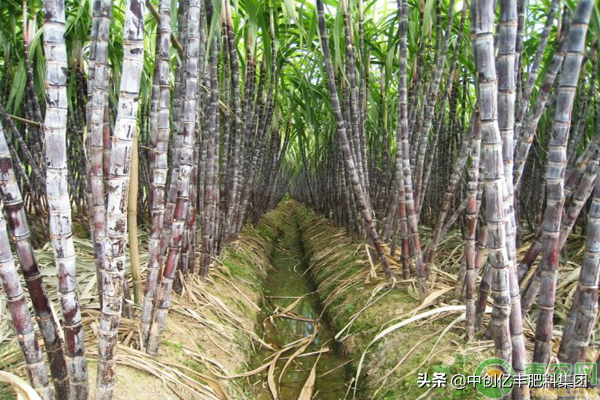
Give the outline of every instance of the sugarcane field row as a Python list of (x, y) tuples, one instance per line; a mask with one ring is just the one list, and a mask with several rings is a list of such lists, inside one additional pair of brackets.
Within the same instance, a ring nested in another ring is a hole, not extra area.
[(251, 400), (600, 399), (600, 335), (598, 309), (600, 266), (600, 115), (599, 73), (600, 2), (585, 0), (0, 0), (0, 400)]

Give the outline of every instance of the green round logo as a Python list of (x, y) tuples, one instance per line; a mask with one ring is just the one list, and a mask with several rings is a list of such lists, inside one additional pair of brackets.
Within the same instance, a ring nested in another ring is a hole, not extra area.
[(512, 391), (514, 384), (514, 378), (513, 380), (514, 371), (509, 363), (499, 358), (491, 358), (481, 363), (477, 368), (474, 374), (482, 379), (474, 385), (480, 393), (484, 396), (491, 399), (499, 399), (507, 395)]

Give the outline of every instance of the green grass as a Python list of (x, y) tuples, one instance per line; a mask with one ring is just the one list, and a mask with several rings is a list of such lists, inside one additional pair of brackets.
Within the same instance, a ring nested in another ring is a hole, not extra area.
[[(224, 261), (223, 259), (223, 264), (228, 267), (229, 271), (232, 276), (243, 276), (247, 277), (250, 273), (244, 268), (235, 263), (232, 260), (226, 259)], [(238, 258), (236, 254), (234, 252), (230, 257), (234, 259)]]

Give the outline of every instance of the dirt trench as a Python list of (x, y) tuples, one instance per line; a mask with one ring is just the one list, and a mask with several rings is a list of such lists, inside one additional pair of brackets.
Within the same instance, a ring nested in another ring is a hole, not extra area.
[(307, 259), (303, 246), (295, 208), (288, 208), (286, 217), (281, 227), (281, 232), (272, 254), (271, 267), (267, 274), (263, 308), (258, 325), (264, 341), (271, 345), (272, 349), (262, 348), (254, 356), (253, 367), (259, 367), (268, 363), (272, 364), (258, 376), (249, 377), (249, 381), (257, 400), (271, 400), (276, 390), (279, 400), (297, 400), (303, 394), (306, 399), (337, 400), (346, 398), (352, 373), (349, 369), (350, 359), (342, 353), (334, 338), (335, 333), (323, 313), (318, 294), (309, 279), (307, 268)]

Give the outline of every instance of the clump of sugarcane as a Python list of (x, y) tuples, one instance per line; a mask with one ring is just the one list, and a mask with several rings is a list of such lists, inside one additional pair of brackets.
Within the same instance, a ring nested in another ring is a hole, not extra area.
[(147, 350), (148, 354), (157, 354), (161, 336), (165, 326), (170, 303), (172, 286), (175, 279), (190, 198), (190, 179), (193, 157), (197, 114), (198, 86), (198, 60), (200, 53), (205, 50), (200, 47), (199, 34), (200, 28), (199, 19), (201, 4), (199, 0), (188, 2), (186, 9), (187, 14), (185, 55), (182, 69), (185, 77), (181, 82), (184, 95), (181, 102), (180, 121), (176, 134), (181, 147), (177, 151), (179, 158), (179, 170), (175, 181), (170, 182), (171, 188), (168, 193), (176, 195), (175, 203), (172, 207), (171, 235), (168, 239), (168, 252), (166, 256), (156, 303), (156, 310), (148, 335)]
[[(27, 189), (27, 195), (32, 197), (31, 208), (38, 214), (42, 214), (45, 209), (45, 191), (33, 190), (36, 185), (45, 187), (45, 180), (44, 176), (45, 168), (41, 146), (43, 133), (41, 128), (43, 125), (42, 108), (34, 86), (34, 76), (30, 50), (33, 39), (36, 33), (37, 22), (29, 20), (27, 3), (23, 1), (22, 11), (23, 57), (26, 76), (25, 82), (24, 105), (24, 118), (20, 118), (10, 115), (0, 101), (0, 113), (17, 147), (16, 149), (10, 138), (7, 142), (13, 156), (17, 161), (16, 169), (19, 174), (23, 184)], [(22, 129), (25, 134), (23, 136), (17, 126), (18, 121), (23, 122)], [(17, 151), (20, 152), (25, 164), (21, 163)]]
[(98, 357), (98, 367), (95, 399), (112, 399), (115, 382), (117, 335), (123, 306), (124, 290), (126, 285), (125, 268), (127, 229), (127, 215), (132, 149), (137, 127), (139, 96), (144, 50), (143, 45), (145, 4), (139, 0), (129, 0), (126, 4), (124, 31), (123, 59), (118, 104), (113, 136), (110, 145), (110, 154), (106, 187), (107, 194), (106, 205), (106, 242), (103, 256), (102, 285), (102, 307), (99, 328)]
[(415, 269), (418, 274), (421, 294), (422, 296), (427, 293), (426, 274), (422, 254), (418, 226), (418, 215), (416, 210), (419, 206), (415, 202), (413, 196), (410, 157), (408, 126), (407, 93), (407, 81), (406, 77), (407, 69), (406, 63), (407, 51), (407, 20), (408, 6), (407, 2), (402, 2), (400, 7), (401, 11), (401, 16), (399, 29), (401, 38), (400, 47), (399, 89), (397, 138), (396, 157), (396, 167), (397, 183), (391, 188), (403, 186), (403, 194), (401, 189), (399, 198), (402, 207), (406, 209), (405, 213), (406, 215), (411, 255), (415, 260)]
[[(266, 96), (266, 100), (259, 98), (259, 111), (256, 116), (258, 122), (254, 136), (253, 145), (250, 154), (252, 154), (250, 162), (248, 167), (241, 199), (240, 211), (237, 223), (236, 232), (240, 231), (245, 218), (248, 207), (251, 194), (255, 186), (255, 180), (258, 174), (256, 172), (260, 167), (264, 160), (267, 135), (272, 122), (275, 106), (275, 86), (277, 79), (277, 43), (275, 35), (274, 15), (271, 12), (270, 25), (270, 34), (272, 39), (271, 48), (271, 62), (269, 76), (270, 80)], [(263, 70), (266, 63), (266, 59), (263, 59)], [(262, 96), (260, 89), (258, 95)]]
[(546, 182), (548, 200), (544, 220), (548, 221), (543, 226), (543, 243), (542, 258), (540, 266), (541, 275), (540, 290), (541, 295), (538, 300), (538, 318), (536, 326), (536, 344), (533, 358), (534, 362), (548, 363), (551, 355), (551, 346), (554, 304), (556, 296), (556, 286), (558, 265), (559, 237), (555, 234), (559, 231), (564, 204), (564, 170), (567, 159), (566, 148), (568, 141), (572, 107), (580, 69), (584, 51), (587, 28), (593, 3), (586, 1), (580, 1), (574, 13), (573, 22), (570, 29), (568, 44), (562, 72), (557, 91), (557, 105), (555, 109), (553, 129), (549, 144), (548, 168)]
[[(190, 3), (179, 9), (179, 15), (185, 23), (180, 24), (185, 53), (182, 77), (198, 76), (198, 80), (180, 79), (176, 81), (176, 92), (191, 94), (195, 84), (200, 91), (195, 100), (185, 97), (173, 103), (180, 122), (177, 127), (179, 134), (175, 136), (169, 188), (165, 197), (166, 175), (163, 168), (158, 168), (158, 152), (153, 161), (155, 188), (153, 192), (153, 221), (149, 253), (150, 257), (149, 272), (142, 316), (142, 338), (149, 353), (156, 355), (169, 306), (171, 288), (179, 270), (184, 274), (193, 268), (193, 258), (188, 255), (194, 245), (196, 236), (194, 202), (198, 192), (198, 207), (202, 229), (200, 268), (202, 275), (207, 275), (212, 258), (224, 244), (236, 237), (245, 219), (256, 177), (256, 171), (264, 159), (265, 140), (270, 129), (275, 106), (274, 91), (276, 75), (277, 46), (271, 46), (271, 65), (268, 76), (270, 81), (265, 101), (266, 71), (264, 67), (255, 92), (255, 53), (248, 45), (243, 102), (239, 101), (239, 82), (236, 49), (229, 6), (225, 1), (221, 6), (221, 21), (225, 70), (231, 72), (224, 78), (230, 101), (225, 107), (223, 118), (223, 146), (221, 146), (219, 77), (217, 68), (219, 60), (219, 35), (214, 35), (210, 45), (203, 38), (210, 37), (205, 30), (218, 15), (214, 13), (212, 3), (198, 2), (199, 14), (195, 16), (196, 9), (190, 10)], [(168, 75), (166, 52), (162, 66), (155, 73), (155, 85), (162, 80), (166, 90)], [(199, 117), (196, 121), (182, 119), (183, 113), (191, 110), (192, 101)], [(278, 185), (273, 188), (277, 201), (284, 194), (285, 186)], [(152, 119), (166, 132), (169, 119)], [(240, 121), (235, 111), (241, 107), (247, 111), (248, 117)], [(162, 98), (153, 102), (155, 109), (159, 104), (168, 113), (167, 103)], [(192, 149), (191, 158), (182, 152), (189, 141)], [(273, 175), (282, 167), (283, 155), (278, 157), (278, 169), (269, 171)], [(161, 34), (163, 42), (169, 35), (166, 27)], [(271, 36), (274, 36), (274, 19), (271, 14)], [(271, 197), (263, 212), (274, 206)], [(219, 165), (219, 153), (226, 161)], [(190, 52), (189, 46), (193, 46), (198, 54)], [(157, 97), (160, 89), (155, 87), (154, 92)], [(219, 200), (223, 191), (224, 204)], [(204, 68), (204, 60), (208, 60), (208, 67)], [(153, 138), (159, 133), (153, 128)], [(195, 165), (199, 165), (197, 177), (195, 171)], [(194, 143), (195, 138), (201, 138), (201, 142)], [(158, 49), (167, 48), (160, 43)], [(280, 181), (285, 185), (287, 178)], [(174, 218), (174, 223), (166, 223)], [(188, 177), (187, 162), (190, 168)], [(206, 84), (207, 92), (202, 86)]]
[(240, 184), (240, 157), (241, 125), (242, 118), (241, 113), (239, 88), (240, 84), (240, 78), (235, 37), (233, 30), (230, 5), (228, 1), (222, 1), (222, 6), (225, 10), (223, 18), (223, 33), (226, 33), (229, 67), (231, 75), (231, 93), (230, 100), (231, 130), (229, 134), (229, 152), (227, 170), (227, 181), (229, 184), (224, 222), (223, 232), (224, 240), (229, 241), (233, 234), (233, 225)]
[[(433, 81), (429, 83), (428, 90), (425, 94), (423, 101), (423, 106), (425, 110), (424, 119), (420, 124), (420, 129), (412, 133), (417, 136), (418, 148), (416, 158), (414, 175), (415, 187), (416, 210), (419, 214), (422, 207), (422, 201), (426, 189), (424, 179), (424, 173), (426, 153), (428, 147), (429, 135), (432, 126), (435, 113), (435, 107), (438, 99), (440, 84), (450, 40), (451, 30), (454, 12), (453, 11), (454, 1), (449, 2), (447, 17), (448, 15), (447, 25), (443, 36), (438, 36), (437, 41), (440, 48), (436, 55), (436, 61), (432, 74)], [(441, 23), (438, 27), (440, 29)]]
[(33, 386), (44, 400), (55, 399), (54, 393), (51, 388), (47, 370), (28, 307), (28, 302), (13, 259), (3, 212), (6, 210), (17, 249), (22, 271), (25, 276), (34, 309), (47, 351), (57, 395), (69, 398), (69, 385), (67, 371), (57, 324), (52, 314), (51, 305), (44, 290), (41, 273), (28, 238), (29, 234), (21, 194), (16, 182), (10, 155), (3, 128), (0, 122), (0, 140), (1, 190), (3, 209), (0, 215), (0, 277), (7, 300), (7, 306), (18, 336), (18, 342), (24, 357), (29, 378)]
[(559, 360), (571, 364), (585, 361), (586, 352), (589, 344), (595, 321), (594, 320), (598, 310), (598, 276), (600, 241), (600, 208), (600, 180), (596, 180), (594, 193), (588, 217), (585, 254), (576, 292), (574, 296), (568, 318), (563, 335), (559, 352)]
[(96, 0), (93, 5), (94, 15), (92, 29), (89, 66), (87, 116), (87, 124), (89, 128), (88, 142), (88, 196), (87, 201), (89, 209), (91, 235), (94, 251), (94, 260), (96, 265), (99, 293), (102, 293), (102, 272), (104, 268), (102, 256), (106, 249), (106, 210), (104, 166), (104, 140), (105, 130), (109, 128), (107, 119), (108, 101), (108, 90), (110, 70), (108, 64), (108, 43), (112, 10), (112, 2)]
[(272, 130), (270, 139), (266, 154), (260, 170), (260, 175), (252, 192), (253, 222), (257, 223), (264, 212), (272, 207), (273, 203), (278, 203), (277, 197), (286, 192), (280, 190), (280, 184), (288, 181), (280, 178), (283, 171), (281, 170), (290, 141), (291, 133), (291, 118), (288, 118), (283, 135), (286, 137), (281, 141), (282, 134), (278, 125), (274, 126)]
[(318, 23), (321, 40), (321, 45), (327, 74), (328, 88), (331, 100), (333, 112), (335, 117), (339, 144), (341, 147), (344, 160), (345, 169), (351, 184), (353, 195), (357, 203), (357, 207), (362, 215), (364, 226), (378, 254), (385, 274), (391, 281), (393, 278), (387, 260), (383, 251), (379, 237), (374, 225), (370, 207), (364, 192), (364, 182), (361, 182), (360, 175), (352, 153), (346, 127), (347, 123), (341, 111), (336, 82), (330, 53), (325, 21), (323, 2), (319, 0), (317, 3)]
[(216, 231), (219, 219), (218, 204), (219, 185), (217, 179), (219, 175), (218, 167), (219, 139), (219, 112), (218, 108), (219, 102), (218, 63), (219, 42), (216, 34), (212, 39), (210, 45), (209, 67), (210, 83), (210, 94), (208, 97), (208, 103), (207, 144), (207, 153), (205, 167), (205, 174), (204, 209), (202, 225), (202, 247), (201, 270), (202, 277), (208, 274), (211, 260), (211, 256), (215, 253), (213, 249), (215, 243)]
[(147, 276), (141, 318), (141, 340), (145, 347), (152, 321), (154, 303), (156, 296), (157, 286), (163, 255), (161, 251), (161, 234), (163, 229), (166, 199), (165, 194), (168, 171), (168, 159), (169, 135), (171, 127), (170, 116), (170, 96), (171, 92), (170, 81), (170, 54), (171, 32), (170, 18), (171, 10), (169, 1), (165, 0), (160, 2), (156, 54), (156, 64), (154, 70), (153, 99), (151, 112), (150, 141), (152, 145), (151, 164), (152, 183), (151, 188), (151, 221), (150, 236), (148, 246), (148, 255)]

